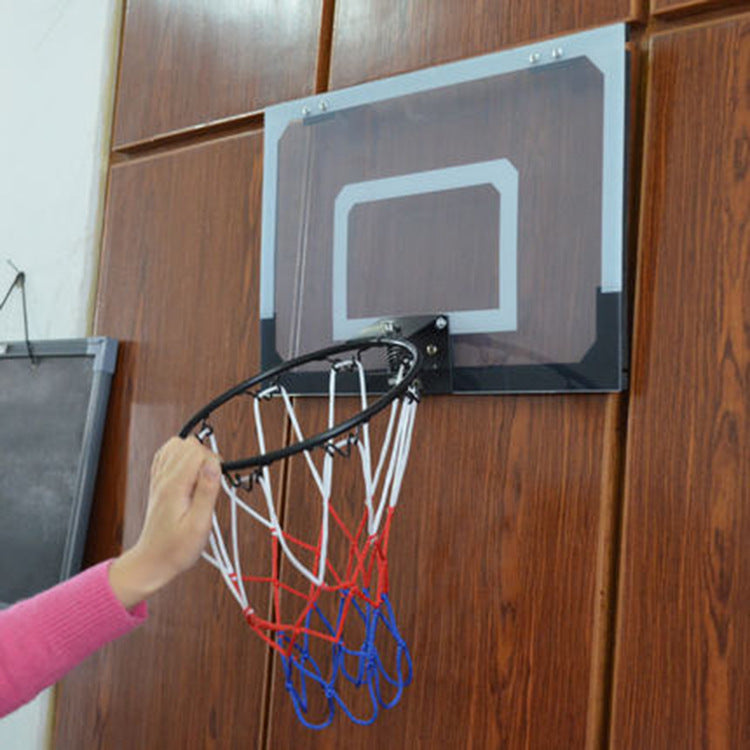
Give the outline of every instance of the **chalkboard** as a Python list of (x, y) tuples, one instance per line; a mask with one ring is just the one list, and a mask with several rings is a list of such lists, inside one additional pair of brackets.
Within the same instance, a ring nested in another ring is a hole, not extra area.
[(80, 570), (111, 382), (116, 363), (117, 341), (105, 338), (31, 342), (32, 362), (26, 343), (0, 344), (0, 607), (41, 592)]

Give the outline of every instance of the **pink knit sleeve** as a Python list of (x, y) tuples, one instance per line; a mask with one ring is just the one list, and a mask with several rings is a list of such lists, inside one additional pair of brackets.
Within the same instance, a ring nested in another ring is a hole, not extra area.
[(4, 716), (30, 700), (43, 689), (54, 683), (85, 658), (110, 641), (129, 632), (146, 619), (148, 610), (143, 602), (130, 611), (126, 610), (115, 596), (109, 584), (108, 571), (111, 560), (89, 569), (45, 592), (0, 611), (0, 716)]

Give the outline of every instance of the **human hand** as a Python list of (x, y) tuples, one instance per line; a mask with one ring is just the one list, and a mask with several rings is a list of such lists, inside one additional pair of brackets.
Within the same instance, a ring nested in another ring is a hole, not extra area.
[(217, 456), (192, 437), (184, 440), (176, 437), (165, 443), (155, 456), (152, 464), (148, 507), (143, 528), (136, 544), (113, 562), (109, 571), (109, 580), (114, 593), (126, 608), (131, 608), (165, 585), (196, 562), (205, 546), (210, 533), (213, 512), (220, 485), (220, 464)]

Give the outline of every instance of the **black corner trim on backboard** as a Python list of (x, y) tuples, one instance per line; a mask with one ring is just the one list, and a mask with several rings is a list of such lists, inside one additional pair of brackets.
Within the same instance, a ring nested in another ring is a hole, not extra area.
[(597, 311), (596, 340), (579, 363), (560, 363), (454, 368), (454, 392), (487, 393), (512, 392), (519, 393), (536, 392), (540, 393), (580, 391), (586, 392), (622, 390), (624, 385), (622, 365), (623, 336), (621, 322), (621, 308), (622, 296), (620, 292), (604, 293), (598, 288), (596, 306)]
[(260, 335), (261, 371), (267, 370), (278, 365), (283, 361), (276, 349), (276, 322), (275, 318), (260, 318)]
[(619, 292), (604, 293), (597, 288), (597, 338), (578, 366), (579, 371), (596, 382), (598, 390), (621, 390), (623, 386), (623, 368), (624, 364), (623, 351), (622, 305), (623, 295)]

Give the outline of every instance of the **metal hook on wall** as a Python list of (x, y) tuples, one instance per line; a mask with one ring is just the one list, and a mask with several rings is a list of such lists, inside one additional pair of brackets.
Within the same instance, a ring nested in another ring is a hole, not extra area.
[(0, 311), (1, 311), (15, 288), (20, 288), (22, 297), (22, 307), (24, 326), (24, 337), (29, 359), (31, 360), (32, 366), (36, 366), (38, 363), (33, 351), (29, 338), (28, 327), (28, 318), (25, 288), (25, 273), (17, 268), (13, 262), (8, 259), (7, 263), (16, 273), (16, 275), (4, 296), (0, 302)]

